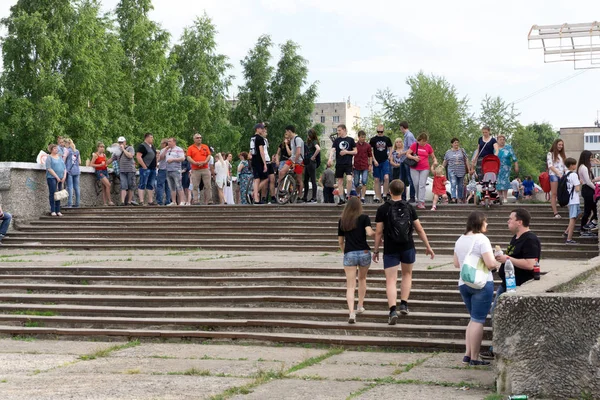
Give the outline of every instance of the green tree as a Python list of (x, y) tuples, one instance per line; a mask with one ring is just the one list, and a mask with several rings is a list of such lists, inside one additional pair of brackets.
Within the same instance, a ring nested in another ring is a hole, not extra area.
[(490, 126), (492, 135), (496, 136), (501, 134), (505, 135), (508, 141), (515, 134), (520, 125), (518, 119), (520, 114), (516, 111), (513, 103), (507, 103), (499, 97), (491, 97), (486, 95), (481, 104), (481, 110), (479, 120), (482, 126)]
[(0, 160), (32, 161), (39, 150), (43, 148), (57, 136), (64, 133), (64, 123), (68, 109), (62, 100), (65, 89), (63, 78), (64, 64), (64, 49), (70, 28), (73, 22), (75, 11), (69, 0), (19, 0), (11, 9), (9, 17), (2, 19), (1, 23), (7, 30), (7, 35), (1, 39), (4, 70), (0, 79), (1, 94), (0, 101)]
[(529, 175), (536, 180), (539, 174), (544, 170), (547, 149), (546, 151), (543, 144), (538, 139), (537, 133), (529, 126), (525, 127), (519, 124), (512, 138), (511, 143), (518, 159), (519, 167), (519, 176), (524, 177)]

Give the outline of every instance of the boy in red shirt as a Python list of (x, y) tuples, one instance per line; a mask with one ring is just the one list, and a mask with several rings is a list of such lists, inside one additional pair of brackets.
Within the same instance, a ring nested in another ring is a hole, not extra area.
[(357, 149), (357, 153), (354, 157), (354, 171), (353, 176), (354, 182), (353, 182), (357, 192), (360, 192), (361, 202), (365, 204), (365, 196), (368, 178), (368, 174), (372, 169), (372, 161), (373, 157), (372, 148), (370, 144), (366, 142), (366, 134), (362, 129), (358, 133), (358, 141), (356, 147)]

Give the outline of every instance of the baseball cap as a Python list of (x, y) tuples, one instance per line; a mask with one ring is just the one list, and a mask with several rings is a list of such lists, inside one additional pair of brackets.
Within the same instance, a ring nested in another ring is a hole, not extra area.
[(266, 126), (262, 123), (257, 123), (254, 127), (255, 131), (257, 129), (264, 129), (265, 127)]
[(118, 142), (126, 142), (126, 141), (125, 137), (121, 136), (118, 138)]

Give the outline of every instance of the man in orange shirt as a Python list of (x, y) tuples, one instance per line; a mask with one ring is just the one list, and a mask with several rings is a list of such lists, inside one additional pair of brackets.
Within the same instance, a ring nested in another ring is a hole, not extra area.
[[(204, 183), (205, 204), (213, 204), (212, 199), (211, 174), (209, 167), (209, 162), (211, 154), (210, 149), (207, 145), (202, 144), (202, 137), (199, 133), (195, 133), (193, 138), (194, 140), (194, 144), (190, 145), (187, 151), (187, 158), (191, 165), (192, 169), (192, 173), (193, 197), (197, 192), (201, 181)], [(198, 197), (195, 201), (196, 205), (200, 203), (199, 194)]]

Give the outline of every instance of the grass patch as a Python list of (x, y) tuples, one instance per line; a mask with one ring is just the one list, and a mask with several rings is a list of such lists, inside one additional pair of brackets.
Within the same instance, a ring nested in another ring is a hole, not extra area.
[(28, 342), (32, 342), (36, 340), (36, 338), (32, 336), (22, 335), (15, 335), (17, 336), (12, 336), (11, 340), (23, 341)]
[(321, 254), (321, 257), (329, 256), (331, 254), (329, 253), (325, 253)]
[(107, 357), (113, 352), (133, 347), (137, 346), (141, 344), (139, 340), (135, 340), (129, 342), (122, 345), (117, 345), (109, 347), (105, 349), (100, 349), (93, 353), (85, 355), (80, 356), (79, 359), (85, 361), (93, 360), (97, 358)]
[(439, 268), (450, 265), (453, 265), (450, 263), (446, 263), (442, 264), (436, 265), (431, 265), (427, 266), (426, 270), (431, 270)]
[(83, 280), (79, 283), (82, 285), (89, 285), (89, 282), (87, 280)]
[(133, 257), (127, 257), (129, 258), (111, 259), (77, 259), (69, 261), (67, 261), (61, 264), (61, 266), (70, 266), (82, 264), (98, 263), (107, 262), (131, 261), (133, 261)]
[(123, 372), (126, 374), (131, 374), (129, 375), (139, 374), (141, 373), (140, 369), (130, 369)]
[(7, 383), (7, 380), (5, 379), (1, 380), (0, 379), (0, 383)]
[(26, 321), (24, 324), (25, 327), (32, 328), (44, 327), (44, 323), (39, 321)]
[(287, 375), (297, 371), (308, 367), (318, 363), (326, 359), (335, 355), (341, 354), (345, 350), (342, 348), (333, 348), (326, 353), (322, 355), (316, 357), (312, 357), (290, 368), (287, 372)]
[(405, 372), (409, 372), (412, 369), (424, 363), (424, 362), (438, 354), (439, 353), (433, 353), (433, 354), (429, 356), (422, 359), (420, 359), (412, 363), (408, 364), (403, 368), (399, 369), (397, 369), (392, 373), (395, 375)]
[(163, 359), (175, 359), (178, 357), (170, 356), (163, 356), (153, 355), (148, 358)]
[(0, 262), (5, 262), (18, 263), (33, 262), (33, 260), (19, 259), (0, 259)]
[(58, 315), (55, 312), (51, 311), (44, 311), (24, 310), (16, 310), (18, 311), (14, 311), (10, 312), (10, 314), (17, 315), (21, 315), (40, 316), (54, 316)]
[(190, 368), (190, 369), (180, 372), (168, 372), (167, 375), (176, 375), (195, 376), (211, 376), (211, 372), (208, 370), (201, 370), (194, 368)]
[(346, 400), (350, 400), (358, 397), (379, 385), (375, 383), (372, 383), (362, 388), (355, 392), (352, 392), (346, 399)]
[(505, 396), (498, 394), (492, 394), (485, 397), (484, 400), (504, 400), (505, 398)]

